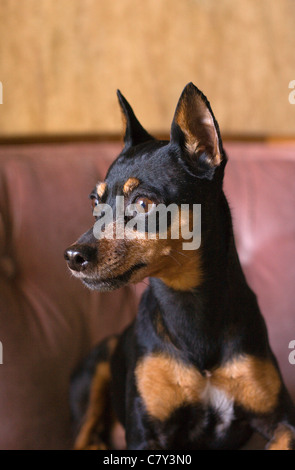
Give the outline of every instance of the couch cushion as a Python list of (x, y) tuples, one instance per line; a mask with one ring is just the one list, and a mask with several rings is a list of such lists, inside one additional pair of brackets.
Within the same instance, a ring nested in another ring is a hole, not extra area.
[(225, 190), (231, 206), (238, 251), (248, 281), (258, 297), (258, 301), (268, 327), (271, 346), (278, 359), (283, 376), (290, 391), (295, 399), (295, 365), (290, 364), (289, 359), (290, 350), (288, 345), (295, 337), (295, 219), (294, 215), (295, 201), (295, 145), (272, 143), (266, 144), (254, 143), (250, 144), (232, 143), (227, 146), (229, 158), (225, 181)]
[(106, 293), (97, 294), (88, 290), (77, 280), (70, 276), (63, 258), (63, 251), (91, 226), (92, 216), (88, 195), (97, 180), (103, 177), (117, 150), (107, 146), (36, 145), (1, 149), (1, 199), (0, 316), (0, 340), (3, 346), (3, 363), (0, 367), (0, 448), (67, 448), (71, 437), (68, 398), (69, 376), (74, 367), (96, 341), (112, 332), (118, 332), (129, 322), (135, 312), (134, 287), (127, 287), (110, 295)]

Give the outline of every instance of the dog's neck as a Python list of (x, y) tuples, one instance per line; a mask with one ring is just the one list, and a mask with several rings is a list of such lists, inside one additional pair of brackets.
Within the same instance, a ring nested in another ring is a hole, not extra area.
[[(216, 230), (210, 232), (211, 236), (206, 236), (206, 242), (203, 246), (203, 278), (202, 283), (192, 290), (185, 292), (172, 289), (159, 279), (155, 278), (150, 278), (150, 288), (158, 306), (157, 313), (161, 317), (162, 329), (166, 331), (166, 336), (176, 349), (181, 351), (202, 370), (212, 367), (219, 361), (223, 353), (223, 345), (231, 340), (229, 332), (236, 320), (232, 306), (237, 300), (238, 286), (241, 282), (245, 283), (245, 278), (241, 269), (234, 241), (230, 220), (224, 220), (230, 215), (225, 204), (222, 216), (216, 219)], [(226, 225), (227, 233), (223, 232)]]

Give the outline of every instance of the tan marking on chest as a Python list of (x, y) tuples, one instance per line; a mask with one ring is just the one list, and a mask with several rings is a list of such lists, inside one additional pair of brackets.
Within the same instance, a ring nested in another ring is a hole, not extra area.
[(197, 402), (200, 398), (200, 394), (203, 388), (202, 377), (200, 373), (193, 366), (189, 367), (184, 365), (165, 355), (151, 355), (143, 359), (138, 365), (135, 372), (137, 385), (138, 389), (147, 409), (149, 415), (162, 421), (168, 418), (174, 410), (186, 403)]
[(137, 178), (131, 177), (125, 183), (123, 187), (123, 192), (125, 195), (129, 195), (135, 188), (139, 186), (140, 182)]
[(230, 396), (234, 398), (235, 402), (247, 409), (254, 412), (263, 413), (268, 412), (275, 408), (281, 386), (281, 382), (277, 371), (271, 361), (259, 359), (252, 356), (245, 355), (236, 358), (222, 367), (214, 371), (212, 379), (214, 386), (223, 390)]
[(139, 393), (143, 400), (149, 415), (162, 421), (168, 418), (180, 406), (192, 404), (216, 405), (217, 394), (222, 395), (226, 400), (234, 402), (249, 410), (256, 412), (269, 412), (276, 406), (278, 394), (280, 389), (280, 380), (277, 372), (271, 362), (262, 360), (249, 356), (239, 356), (232, 361), (217, 369), (207, 372), (204, 376), (194, 367), (177, 361), (167, 355), (159, 354), (154, 354), (141, 359), (135, 370), (136, 380)]

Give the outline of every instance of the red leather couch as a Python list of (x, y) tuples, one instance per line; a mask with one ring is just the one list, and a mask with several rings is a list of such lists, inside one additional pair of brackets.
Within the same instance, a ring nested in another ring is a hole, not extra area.
[[(131, 286), (112, 293), (96, 293), (88, 290), (69, 274), (63, 259), (63, 250), (93, 223), (88, 195), (98, 179), (102, 179), (110, 163), (122, 147), (117, 143), (76, 143), (78, 144), (10, 145), (0, 147), (0, 338), (3, 348), (3, 362), (0, 366), (0, 449), (57, 449), (70, 448), (72, 444), (68, 398), (69, 377), (76, 364), (99, 339), (114, 331), (121, 331), (135, 314), (139, 295), (145, 286)], [(278, 358), (288, 388), (295, 399), (295, 366), (289, 363), (289, 344), (295, 337), (295, 144), (256, 144), (226, 143), (229, 159), (225, 182), (225, 190), (231, 205), (238, 248), (249, 283), (256, 292), (269, 329), (271, 344)]]

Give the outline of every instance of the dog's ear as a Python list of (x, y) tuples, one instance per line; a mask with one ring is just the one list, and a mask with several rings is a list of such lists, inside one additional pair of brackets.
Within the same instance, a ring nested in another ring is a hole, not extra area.
[(203, 178), (212, 179), (216, 168), (220, 165), (225, 156), (222, 146), (218, 125), (215, 119), (209, 103), (207, 99), (200, 90), (190, 82), (184, 89), (177, 105), (171, 128), (171, 143), (175, 144), (181, 148), (183, 157), (190, 168), (198, 177)]
[(122, 112), (124, 120), (125, 128), (125, 133), (124, 137), (125, 149), (145, 142), (149, 140), (153, 140), (154, 139), (142, 126), (139, 122), (134, 113), (129, 103), (121, 93), (118, 89), (117, 94), (119, 102)]

